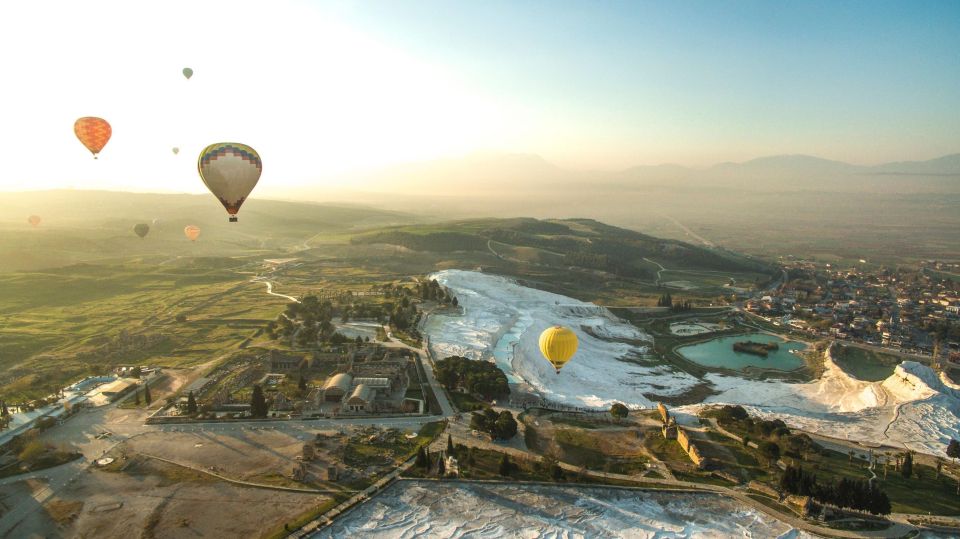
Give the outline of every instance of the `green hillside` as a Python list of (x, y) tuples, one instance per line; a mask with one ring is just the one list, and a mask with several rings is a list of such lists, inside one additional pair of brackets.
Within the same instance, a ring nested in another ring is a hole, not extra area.
[(501, 258), (516, 259), (542, 265), (575, 267), (606, 272), (622, 277), (656, 280), (660, 265), (672, 269), (735, 272), (768, 272), (772, 269), (765, 263), (725, 251), (708, 249), (676, 240), (660, 239), (637, 232), (604, 224), (590, 219), (542, 220), (520, 218), (516, 219), (484, 219), (438, 224), (395, 227), (354, 236), (350, 241), (355, 244), (388, 244), (399, 245), (413, 250), (446, 253), (469, 251), (482, 252), (489, 251)]

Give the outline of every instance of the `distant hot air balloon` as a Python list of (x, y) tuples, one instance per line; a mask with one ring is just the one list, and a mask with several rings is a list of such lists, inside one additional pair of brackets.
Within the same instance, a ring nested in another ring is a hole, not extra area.
[(133, 230), (140, 238), (144, 238), (148, 233), (150, 229), (149, 225), (145, 223), (139, 223), (134, 226)]
[(193, 73), (192, 69), (188, 67), (185, 67), (182, 71), (184, 77), (188, 80), (192, 77)]
[(110, 124), (106, 121), (100, 118), (94, 117), (81, 117), (75, 123), (74, 128), (75, 134), (84, 146), (97, 158), (97, 154), (101, 151), (110, 139), (112, 132)]
[(201, 232), (199, 228), (193, 225), (189, 225), (184, 228), (184, 233), (186, 237), (192, 241), (196, 241), (200, 235)]
[(259, 180), (262, 170), (261, 158), (253, 148), (240, 143), (217, 143), (207, 146), (201, 153), (198, 160), (198, 171), (203, 181), (208, 188), (221, 202), (230, 216), (229, 221), (237, 222), (236, 214)]
[(178, 154), (180, 150), (179, 149), (178, 147), (173, 147), (172, 150), (173, 154), (176, 155)]
[(30, 215), (28, 218), (28, 223), (34, 227), (36, 227), (40, 224), (41, 220), (41, 217), (37, 215)]
[(558, 374), (563, 366), (573, 357), (577, 350), (578, 346), (578, 340), (575, 333), (569, 329), (558, 325), (547, 329), (541, 333), (539, 340), (539, 346), (543, 355), (555, 368)]

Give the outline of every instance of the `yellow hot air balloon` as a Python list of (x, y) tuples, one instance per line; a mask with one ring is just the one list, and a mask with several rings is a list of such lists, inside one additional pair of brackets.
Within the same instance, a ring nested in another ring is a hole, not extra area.
[(558, 374), (563, 366), (575, 355), (578, 347), (578, 340), (576, 334), (568, 328), (557, 325), (547, 329), (542, 332), (539, 339), (539, 346), (543, 355), (555, 368)]
[(199, 236), (201, 232), (199, 228), (193, 225), (189, 225), (184, 228), (184, 233), (186, 237), (192, 241), (196, 241)]
[(218, 143), (207, 146), (201, 153), (198, 160), (199, 174), (207, 187), (221, 202), (230, 216), (229, 221), (237, 222), (236, 214), (259, 180), (262, 169), (262, 163), (260, 157), (254, 149), (247, 145), (236, 143)]

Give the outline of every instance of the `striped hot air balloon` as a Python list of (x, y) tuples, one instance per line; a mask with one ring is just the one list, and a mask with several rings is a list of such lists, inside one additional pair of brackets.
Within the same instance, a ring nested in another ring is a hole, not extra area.
[(237, 143), (216, 143), (208, 146), (201, 152), (198, 161), (198, 171), (207, 188), (220, 200), (230, 216), (229, 221), (237, 222), (236, 214), (259, 180), (262, 170), (262, 163), (260, 157), (254, 149), (246, 145)]
[(182, 72), (185, 78), (188, 80), (193, 76), (194, 71), (189, 67), (184, 67), (186, 68), (183, 68)]
[(112, 134), (112, 129), (109, 123), (105, 119), (94, 117), (83, 117), (76, 120), (74, 127), (75, 134), (81, 142), (93, 155), (95, 160), (109, 140)]
[(563, 367), (576, 353), (578, 346), (578, 340), (576, 334), (568, 328), (557, 325), (547, 329), (541, 333), (539, 340), (539, 347), (543, 355), (554, 367), (558, 374)]

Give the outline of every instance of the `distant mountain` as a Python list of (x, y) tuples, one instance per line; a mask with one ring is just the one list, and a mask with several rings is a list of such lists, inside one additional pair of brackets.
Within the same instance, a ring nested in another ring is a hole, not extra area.
[[(435, 199), (468, 197), (479, 203), (502, 201), (510, 205), (510, 197), (540, 195), (546, 190), (575, 191), (587, 195), (655, 186), (696, 189), (730, 189), (755, 192), (792, 192), (801, 191), (887, 193), (960, 193), (960, 153), (926, 161), (888, 163), (875, 166), (862, 166), (805, 155), (783, 155), (763, 157), (740, 163), (724, 162), (704, 169), (690, 168), (673, 164), (634, 167), (618, 171), (573, 171), (556, 166), (536, 155), (484, 153), (457, 159), (448, 159), (394, 166), (342, 178), (339, 184), (349, 186), (350, 191), (338, 191), (333, 197), (344, 200), (371, 200), (382, 204), (385, 195), (437, 197)], [(300, 188), (285, 194), (291, 197), (309, 199), (331, 199), (331, 188)]]

